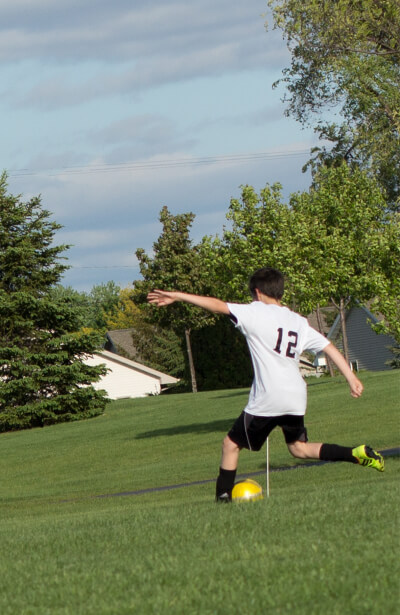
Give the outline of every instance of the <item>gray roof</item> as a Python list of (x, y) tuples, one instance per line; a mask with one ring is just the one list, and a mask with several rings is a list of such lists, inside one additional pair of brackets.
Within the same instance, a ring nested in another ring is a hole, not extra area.
[(105, 345), (106, 350), (133, 360), (141, 360), (133, 343), (132, 334), (134, 329), (130, 328), (129, 329), (113, 330), (107, 332), (106, 335), (107, 341)]
[[(387, 362), (393, 359), (393, 354), (390, 350), (396, 343), (395, 339), (389, 335), (382, 334), (378, 334), (372, 329), (371, 324), (375, 324), (379, 321), (378, 317), (370, 312), (365, 306), (358, 304), (346, 310), (346, 323), (349, 351), (349, 361), (357, 363), (359, 369), (363, 369), (373, 371), (379, 371), (391, 369)], [(328, 338), (331, 340), (342, 350), (340, 316), (338, 315), (328, 334)]]

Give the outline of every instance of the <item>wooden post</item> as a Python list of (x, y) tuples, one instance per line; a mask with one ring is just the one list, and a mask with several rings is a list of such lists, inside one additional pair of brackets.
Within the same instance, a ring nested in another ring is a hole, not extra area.
[(345, 359), (349, 364), (349, 358), (348, 341), (347, 336), (346, 319), (346, 315), (345, 311), (346, 309), (347, 303), (341, 296), (339, 308), (341, 325), (343, 340), (343, 351)]
[[(324, 333), (322, 325), (322, 321), (319, 304), (318, 304), (316, 309), (316, 313), (319, 332), (324, 335)], [(333, 377), (334, 375), (334, 371), (332, 363), (329, 357), (326, 354), (326, 360), (330, 376)]]
[(197, 393), (197, 386), (195, 370), (193, 359), (191, 344), (190, 335), (190, 329), (185, 329), (185, 333), (186, 345), (188, 356), (190, 372), (191, 379), (192, 391), (193, 393)]

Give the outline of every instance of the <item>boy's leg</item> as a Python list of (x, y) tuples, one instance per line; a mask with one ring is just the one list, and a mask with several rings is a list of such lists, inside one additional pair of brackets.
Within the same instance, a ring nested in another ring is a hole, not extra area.
[(287, 444), (289, 450), (292, 455), (297, 458), (308, 459), (317, 459), (334, 462), (341, 461), (348, 462), (374, 468), (380, 471), (384, 471), (384, 461), (381, 455), (368, 446), (364, 445), (354, 448), (341, 446), (336, 444), (302, 442), (302, 440)]
[(341, 461), (348, 462), (374, 468), (380, 471), (384, 471), (384, 461), (381, 455), (368, 446), (364, 445), (354, 448), (341, 446), (336, 444), (320, 443), (316, 443), (308, 442), (307, 431), (304, 425), (304, 417), (290, 416), (286, 416), (280, 418), (279, 424), (282, 428), (289, 451), (295, 458), (310, 459), (320, 459), (326, 461)]
[(219, 473), (216, 484), (216, 500), (219, 502), (227, 502), (231, 501), (231, 495), (235, 480), (239, 456), (240, 450), (239, 446), (229, 438), (228, 434), (224, 439), (222, 449), (222, 455)]
[(316, 443), (298, 440), (293, 442), (287, 442), (287, 444), (289, 451), (293, 457), (303, 459), (320, 459), (332, 461), (348, 461), (355, 462), (351, 454), (351, 448), (334, 445), (328, 445), (321, 443)]
[(217, 501), (230, 501), (236, 475), (236, 472), (240, 450), (243, 448), (254, 451), (260, 450), (269, 434), (277, 424), (276, 417), (261, 417), (252, 415), (243, 411), (236, 421), (223, 441), (222, 457), (220, 471), (217, 481), (216, 488), (216, 497)]

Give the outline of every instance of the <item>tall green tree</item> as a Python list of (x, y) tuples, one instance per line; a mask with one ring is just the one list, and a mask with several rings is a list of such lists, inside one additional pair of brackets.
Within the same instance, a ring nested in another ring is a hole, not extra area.
[[(291, 66), (285, 69), (283, 80), (288, 89), (284, 99), (287, 103), (287, 113), (304, 124), (312, 124), (322, 139), (330, 141), (330, 146), (314, 150), (314, 163), (334, 163), (338, 158), (353, 162), (371, 171), (385, 187), (389, 203), (394, 207), (399, 198), (400, 187), (400, 3), (396, 0), (303, 0), (269, 0), (268, 4), (272, 8), (275, 27), (281, 28), (291, 53)], [(328, 118), (332, 111), (339, 114), (339, 122)]]
[(379, 183), (357, 167), (353, 168), (342, 162), (336, 166), (320, 168), (309, 191), (291, 194), (288, 203), (282, 203), (280, 185), (267, 186), (258, 195), (252, 186), (243, 187), (241, 198), (232, 200), (227, 216), (231, 227), (219, 238), (204, 238), (203, 249), (209, 261), (209, 268), (227, 296), (234, 301), (248, 301), (247, 279), (253, 270), (264, 266), (277, 267), (285, 273), (287, 281), (284, 300), (289, 306), (306, 315), (333, 302), (341, 314), (345, 341), (345, 309), (353, 302), (374, 300), (385, 317), (386, 326), (394, 336), (398, 330), (399, 302), (399, 226), (397, 214), (386, 211), (384, 194)]
[(247, 185), (242, 187), (241, 198), (232, 199), (226, 216), (229, 223), (220, 237), (202, 239), (203, 261), (207, 263), (210, 278), (217, 281), (220, 295), (222, 290), (225, 297), (233, 301), (250, 301), (248, 281), (251, 274), (257, 269), (267, 266), (275, 267), (285, 272), (286, 280), (285, 302), (302, 313), (309, 313), (317, 301), (311, 288), (306, 256), (309, 239), (309, 227), (305, 224), (301, 224), (299, 219), (295, 220), (290, 203), (285, 203), (282, 199), (282, 186), (277, 183), (271, 185), (267, 184), (258, 194), (252, 186)]
[(78, 291), (69, 286), (65, 287), (61, 284), (56, 284), (51, 290), (51, 294), (54, 299), (67, 302), (75, 305), (81, 316), (81, 326), (85, 328), (91, 328), (99, 331), (107, 329), (108, 325), (107, 321), (117, 314), (120, 308), (121, 296), (120, 298), (121, 289), (113, 280), (108, 282), (99, 284), (93, 286), (90, 292)]
[(285, 238), (289, 221), (289, 210), (287, 205), (282, 202), (281, 184), (276, 183), (271, 186), (267, 184), (258, 194), (253, 187), (248, 185), (242, 186), (240, 199), (231, 199), (226, 217), (228, 222), (221, 237), (204, 237), (201, 246), (203, 265), (208, 272), (208, 276), (215, 284), (215, 294), (220, 297), (222, 293), (225, 299), (233, 301), (249, 301), (248, 280), (253, 271), (267, 265), (278, 267), (283, 267), (281, 246), (285, 245)]
[(96, 329), (107, 329), (107, 319), (113, 314), (117, 313), (120, 302), (120, 296), (121, 288), (113, 281), (108, 281), (108, 282), (93, 286), (91, 290), (87, 295), (88, 313), (88, 321), (86, 326)]
[[(346, 327), (346, 308), (356, 301), (367, 302), (389, 291), (389, 297), (395, 296), (390, 286), (395, 284), (394, 268), (390, 269), (385, 261), (390, 261), (395, 256), (391, 240), (392, 230), (391, 214), (385, 213), (385, 199), (380, 185), (358, 168), (351, 169), (347, 164), (343, 163), (336, 167), (321, 167), (315, 177), (314, 183), (309, 191), (292, 195), (290, 202), (292, 213), (294, 235), (297, 245), (295, 249), (300, 251), (306, 265), (310, 288), (315, 301), (325, 304), (330, 300), (338, 310), (341, 320), (344, 355), (348, 358)], [(308, 228), (308, 233), (302, 235), (297, 231)]]
[(191, 213), (172, 215), (167, 207), (163, 207), (159, 218), (162, 225), (162, 231), (158, 239), (153, 246), (153, 256), (149, 256), (143, 249), (137, 249), (136, 253), (140, 266), (140, 270), (143, 280), (134, 282), (134, 288), (140, 292), (139, 301), (147, 311), (151, 321), (166, 329), (170, 329), (185, 341), (188, 358), (192, 388), (193, 393), (197, 391), (197, 385), (191, 343), (191, 331), (213, 321), (213, 316), (184, 303), (173, 304), (170, 310), (157, 310), (145, 304), (145, 298), (148, 292), (155, 287), (167, 290), (178, 290), (191, 293), (206, 294), (207, 288), (204, 282), (205, 278), (200, 259), (200, 252), (190, 238), (190, 229), (195, 216)]
[(55, 303), (64, 303), (68, 305), (74, 306), (78, 327), (78, 329), (92, 327), (91, 309), (90, 307), (87, 293), (78, 291), (70, 286), (64, 286), (60, 283), (57, 283), (49, 289), (49, 296)]
[(372, 302), (371, 309), (383, 315), (383, 319), (373, 327), (376, 332), (392, 335), (396, 339), (398, 344), (400, 344), (400, 213), (393, 212), (388, 215), (382, 236), (376, 239), (375, 246), (378, 241), (378, 249), (374, 249), (379, 252), (380, 265), (385, 274), (379, 278), (379, 288)]
[(54, 246), (54, 234), (61, 226), (50, 220), (50, 213), (42, 208), (39, 196), (24, 203), (20, 197), (8, 194), (6, 175), (2, 175), (0, 182), (0, 431), (28, 428), (94, 416), (103, 411), (106, 401), (104, 392), (97, 392), (92, 385), (105, 371), (103, 367), (91, 367), (84, 364), (82, 358), (96, 349), (101, 341), (97, 334), (76, 333), (80, 327), (80, 312), (74, 301), (53, 298), (51, 290), (58, 284), (63, 273), (68, 267), (62, 254), (69, 246)]

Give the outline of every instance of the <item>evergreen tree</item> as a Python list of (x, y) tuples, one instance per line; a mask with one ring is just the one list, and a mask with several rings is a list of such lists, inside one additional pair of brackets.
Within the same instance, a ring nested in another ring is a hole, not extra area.
[[(136, 256), (140, 265), (140, 270), (143, 280), (134, 282), (139, 304), (144, 301), (148, 292), (155, 288), (170, 290), (178, 289), (184, 292), (206, 294), (208, 289), (205, 284), (206, 277), (201, 264), (199, 246), (193, 246), (190, 236), (190, 228), (195, 217), (192, 213), (172, 215), (167, 207), (163, 207), (160, 213), (160, 221), (163, 227), (162, 233), (153, 246), (153, 257), (148, 256), (143, 249), (136, 249)], [(192, 392), (197, 392), (197, 386), (191, 339), (191, 332), (215, 321), (214, 317), (187, 304), (173, 304), (169, 311), (156, 310), (145, 305), (150, 322), (169, 329), (185, 342), (187, 352), (192, 388)]]
[(105, 393), (96, 391), (91, 383), (97, 381), (105, 371), (105, 367), (90, 367), (81, 362), (85, 355), (93, 353), (102, 341), (97, 333), (78, 332), (81, 324), (81, 314), (74, 301), (52, 294), (52, 290), (68, 267), (60, 255), (68, 246), (54, 246), (53, 241), (55, 233), (61, 226), (50, 220), (50, 213), (42, 208), (40, 197), (35, 197), (24, 203), (20, 197), (7, 194), (6, 174), (0, 177), (0, 431), (23, 429), (94, 416), (102, 412), (106, 402)]

